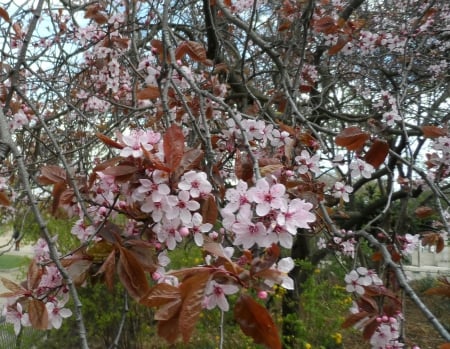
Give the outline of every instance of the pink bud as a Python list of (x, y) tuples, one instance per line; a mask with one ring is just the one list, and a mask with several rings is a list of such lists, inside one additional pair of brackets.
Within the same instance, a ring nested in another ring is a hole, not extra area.
[(389, 320), (389, 319), (385, 314), (382, 318), (383, 323), (384, 322), (388, 322)]
[(294, 175), (294, 172), (290, 170), (286, 170), (286, 176), (290, 177)]
[(268, 297), (268, 293), (265, 291), (259, 291), (258, 294), (258, 298), (263, 300), (267, 298)]
[(189, 229), (186, 227), (181, 227), (179, 230), (180, 235), (183, 237), (185, 237), (189, 235)]
[(152, 275), (152, 279), (155, 281), (159, 280), (161, 278), (161, 274), (157, 272), (154, 272)]

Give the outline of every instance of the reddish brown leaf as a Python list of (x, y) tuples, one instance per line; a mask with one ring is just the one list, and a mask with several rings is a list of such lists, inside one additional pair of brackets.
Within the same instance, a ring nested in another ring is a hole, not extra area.
[(98, 24), (104, 24), (108, 22), (108, 18), (104, 12), (102, 12), (102, 10), (101, 5), (97, 4), (86, 7), (84, 18), (91, 19), (92, 19)]
[(19, 296), (27, 293), (28, 291), (23, 287), (10, 280), (3, 277), (0, 277), (0, 279), (5, 287), (6, 288), (10, 291), (16, 296)]
[(370, 339), (373, 335), (380, 324), (376, 320), (377, 317), (375, 316), (371, 318), (365, 326), (363, 330), (363, 338), (368, 341), (370, 340)]
[(123, 145), (100, 133), (96, 133), (96, 137), (100, 139), (105, 145), (118, 149), (123, 149), (124, 147)]
[(438, 253), (442, 252), (445, 247), (445, 243), (444, 238), (440, 235), (437, 240), (436, 247), (436, 252)]
[(5, 206), (10, 206), (11, 203), (8, 197), (5, 193), (6, 192), (0, 191), (0, 205)]
[(65, 260), (69, 263), (66, 265), (64, 265), (68, 274), (73, 282), (76, 286), (82, 286), (86, 281), (89, 275), (89, 273), (93, 263), (92, 260), (85, 258), (81, 258), (74, 257)]
[(67, 187), (65, 182), (59, 182), (54, 184), (52, 192), (53, 199), (52, 208), (52, 214), (56, 214), (57, 211), (60, 205), (60, 199), (63, 193), (66, 189)]
[(234, 316), (244, 334), (251, 337), (256, 344), (262, 344), (271, 349), (281, 349), (281, 343), (277, 328), (270, 315), (266, 309), (246, 294), (242, 294), (236, 303), (234, 310)]
[(193, 330), (203, 308), (203, 305), (205, 294), (206, 285), (211, 277), (211, 271), (204, 267), (202, 272), (197, 272), (190, 277), (184, 279), (180, 286), (180, 290), (182, 294), (183, 303), (180, 311), (179, 320), (179, 329), (184, 342), (188, 343)]
[(28, 266), (27, 281), (27, 288), (31, 290), (36, 288), (38, 287), (42, 277), (43, 273), (42, 267), (39, 266), (35, 259), (33, 259), (30, 263), (29, 268)]
[(210, 241), (208, 241), (203, 244), (203, 250), (208, 253), (212, 255), (223, 259), (230, 262), (231, 264), (231, 261), (225, 252), (225, 251), (222, 245), (218, 243)]
[(384, 161), (389, 152), (389, 147), (388, 143), (382, 140), (378, 139), (376, 139), (371, 146), (369, 150), (366, 154), (364, 159), (367, 163), (371, 164), (374, 168), (378, 168)]
[(339, 28), (336, 24), (334, 18), (330, 16), (326, 16), (324, 17), (313, 21), (313, 28), (318, 32), (326, 34), (330, 34), (335, 33), (337, 32)]
[(358, 301), (358, 305), (361, 310), (367, 312), (371, 314), (377, 314), (379, 309), (377, 302), (372, 298), (368, 297), (364, 294), (365, 295), (362, 295)]
[(186, 54), (193, 60), (199, 62), (205, 62), (207, 59), (206, 55), (206, 51), (202, 44), (194, 41), (183, 41), (177, 48), (175, 52), (175, 57), (178, 61), (180, 59)]
[(373, 285), (369, 285), (371, 286), (365, 286), (365, 291), (364, 295), (371, 298), (376, 297), (387, 297), (391, 299), (393, 301), (398, 304), (401, 304), (398, 302), (400, 302), (396, 295), (389, 289), (383, 286)]
[(184, 153), (181, 161), (174, 175), (174, 176), (178, 178), (184, 173), (190, 170), (196, 169), (199, 168), (199, 167), (204, 156), (204, 154), (203, 150), (196, 148), (192, 148), (194, 149), (190, 149)]
[(116, 177), (120, 177), (127, 176), (135, 174), (138, 170), (136, 167), (128, 165), (120, 165), (116, 166), (107, 168), (102, 171), (104, 174)]
[(142, 100), (147, 99), (156, 99), (160, 97), (160, 92), (158, 86), (148, 86), (138, 91), (136, 95), (138, 99)]
[(213, 226), (216, 224), (218, 216), (218, 210), (216, 202), (214, 195), (210, 194), (206, 195), (208, 196), (202, 198), (201, 201), (201, 205), (200, 212), (203, 218), (203, 223), (209, 223), (213, 225)]
[(181, 293), (179, 288), (166, 283), (161, 283), (156, 285), (149, 290), (146, 295), (141, 298), (140, 303), (148, 307), (158, 307), (171, 302), (177, 299), (181, 299)]
[(28, 312), (30, 321), (33, 328), (43, 330), (48, 330), (48, 315), (45, 303), (39, 300), (35, 299), (31, 299), (28, 304)]
[(335, 139), (335, 143), (339, 146), (345, 147), (349, 150), (353, 150), (357, 151), (362, 149), (367, 140), (371, 137), (369, 134), (363, 131), (359, 127), (353, 126), (344, 129)]
[(418, 218), (426, 218), (430, 216), (434, 213), (434, 210), (432, 208), (425, 206), (421, 206), (417, 208), (416, 207), (415, 214)]
[(110, 252), (110, 253), (103, 263), (99, 269), (96, 274), (97, 275), (103, 274), (105, 279), (105, 283), (108, 289), (112, 291), (114, 286), (114, 273), (116, 262), (115, 250), (114, 250)]
[(156, 312), (154, 318), (158, 321), (166, 321), (176, 316), (178, 317), (181, 309), (182, 302), (181, 298), (176, 298), (167, 303), (166, 303), (159, 307), (159, 308)]
[(41, 168), (41, 174), (38, 178), (38, 180), (41, 185), (49, 185), (66, 181), (66, 171), (63, 169), (57, 166), (53, 165), (49, 165)]
[(171, 60), (168, 54), (165, 54), (165, 50), (163, 42), (160, 40), (154, 39), (151, 41), (152, 51), (153, 52), (155, 52), (158, 56), (161, 61), (164, 59), (167, 61)]
[(6, 22), (11, 23), (10, 18), (8, 13), (4, 8), (0, 7), (0, 17), (4, 19)]
[(328, 49), (328, 53), (330, 56), (335, 55), (341, 51), (345, 46), (347, 43), (351, 41), (351, 37), (346, 35), (340, 35), (338, 39), (337, 43)]
[(448, 132), (448, 130), (441, 127), (428, 125), (425, 126), (421, 126), (421, 129), (425, 138), (436, 138), (446, 136)]
[(278, 27), (278, 31), (283, 31), (287, 30), (291, 28), (292, 22), (290, 21), (284, 20), (286, 21), (281, 22), (281, 23)]
[(450, 349), (450, 342), (442, 344), (439, 346), (439, 349)]
[(381, 252), (377, 251), (378, 252), (374, 252), (371, 257), (372, 261), (379, 262), (383, 260), (383, 256)]
[(237, 178), (240, 179), (245, 180), (243, 179), (244, 173), (241, 153), (239, 149), (238, 149), (236, 151), (234, 167), (234, 172)]
[[(1, 102), (5, 103), (7, 96), (7, 89), (4, 83), (2, 81), (0, 84), (0, 102)], [(0, 69), (1, 67), (1, 62), (0, 64)]]
[(354, 325), (360, 321), (365, 318), (369, 315), (369, 313), (365, 311), (362, 311), (357, 313), (349, 315), (346, 319), (342, 324), (341, 326), (342, 328), (346, 328), (350, 327)]
[(164, 135), (164, 147), (165, 159), (167, 166), (172, 170), (170, 171), (175, 171), (181, 162), (182, 158), (183, 158), (185, 146), (184, 142), (185, 138), (181, 127), (173, 123), (166, 131)]
[(120, 255), (117, 267), (118, 269), (118, 275), (122, 283), (127, 290), (131, 297), (138, 301), (145, 295), (149, 292), (149, 287), (147, 279), (144, 271), (142, 267), (139, 263), (134, 255), (129, 251), (123, 247), (119, 247)]
[(285, 167), (285, 165), (281, 164), (271, 164), (273, 165), (269, 165), (261, 167), (260, 168), (260, 172), (262, 177), (266, 177), (268, 175), (274, 174), (274, 173), (279, 171)]
[(445, 247), (445, 242), (443, 238), (440, 233), (431, 231), (427, 232), (423, 232), (422, 235), (422, 246), (424, 246), (431, 245), (429, 246), (435, 245), (436, 247), (436, 252), (438, 253), (442, 251)]
[(151, 273), (155, 272), (157, 268), (157, 260), (156, 255), (154, 251), (154, 245), (146, 241), (139, 239), (129, 239), (125, 241), (124, 246), (128, 248), (130, 252), (134, 255), (144, 270)]
[(425, 291), (424, 294), (431, 295), (437, 295), (446, 297), (450, 297), (450, 285), (443, 285), (445, 286), (440, 286), (431, 288)]
[(12, 27), (13, 27), (13, 29), (17, 37), (22, 37), (23, 35), (22, 27), (20, 22), (15, 22)]
[(179, 317), (177, 316), (173, 316), (170, 320), (164, 321), (158, 321), (158, 336), (165, 339), (169, 344), (174, 344), (180, 335), (178, 328), (179, 328)]
[(148, 151), (143, 147), (141, 147), (143, 154), (144, 157), (146, 161), (146, 165), (148, 166), (152, 169), (157, 169), (165, 172), (169, 172), (172, 170), (164, 164), (157, 156), (152, 153)]
[(274, 265), (278, 259), (280, 255), (280, 249), (277, 244), (272, 244), (270, 248), (269, 246), (265, 251), (264, 255), (260, 258), (255, 258), (252, 263), (252, 268), (251, 266), (250, 273), (252, 274), (256, 274), (268, 269)]
[[(86, 251), (86, 255), (92, 260), (97, 263), (100, 263), (104, 261), (110, 254), (114, 248), (113, 244), (105, 239), (100, 239), (102, 240), (97, 241), (91, 245), (90, 245)], [(106, 229), (103, 226), (102, 233), (101, 235), (100, 231), (98, 236), (103, 236)]]
[(289, 125), (282, 123), (284, 122), (278, 121), (277, 123), (280, 129), (281, 130), (286, 132), (289, 133), (290, 136), (295, 137), (297, 137), (296, 136), (298, 132), (296, 129)]

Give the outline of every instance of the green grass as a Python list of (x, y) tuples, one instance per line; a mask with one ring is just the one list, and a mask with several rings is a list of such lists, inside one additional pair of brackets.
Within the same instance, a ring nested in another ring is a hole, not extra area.
[(30, 260), (28, 257), (22, 256), (9, 255), (5, 254), (0, 256), (0, 270), (11, 269), (20, 267), (24, 266), (28, 264)]

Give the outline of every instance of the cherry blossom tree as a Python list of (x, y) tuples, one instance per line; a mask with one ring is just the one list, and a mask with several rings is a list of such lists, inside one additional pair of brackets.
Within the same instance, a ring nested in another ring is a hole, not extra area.
[[(1, 52), (0, 109), (0, 203), (5, 217), (17, 217), (23, 204), (34, 212), (41, 234), (24, 284), (2, 279), (7, 291), (6, 321), (13, 323), (17, 334), (24, 325), (38, 329), (59, 328), (66, 317), (76, 317), (81, 348), (90, 348), (77, 289), (96, 274), (112, 289), (115, 281), (122, 283), (131, 299), (145, 307), (154, 308), (160, 336), (169, 342), (189, 341), (201, 312), (219, 308), (223, 313), (231, 309), (244, 334), (268, 348), (282, 348), (281, 336), (264, 303), (277, 287), (287, 289), (282, 312), (295, 314), (301, 284), (307, 272), (295, 261), (308, 260), (315, 264), (333, 254), (348, 262), (344, 284), (355, 300), (343, 327), (357, 326), (373, 348), (400, 348), (411, 342), (402, 333), (404, 297), (412, 298), (446, 342), (450, 342), (450, 334), (410, 287), (401, 266), (419, 243), (443, 250), (449, 230), (448, 172), (450, 163), (449, 94), (450, 5), (444, 0), (421, 1), (341, 0), (295, 1), (236, 0), (170, 1), (33, 1), (22, 3), (10, 1), (0, 7)], [(44, 218), (47, 212), (73, 222), (72, 234), (80, 240), (78, 248), (63, 256), (55, 236), (50, 233)], [(202, 250), (204, 261), (173, 271), (169, 252), (191, 244)], [(363, 255), (362, 244), (370, 246), (370, 255)], [(65, 308), (70, 295), (74, 309)]]

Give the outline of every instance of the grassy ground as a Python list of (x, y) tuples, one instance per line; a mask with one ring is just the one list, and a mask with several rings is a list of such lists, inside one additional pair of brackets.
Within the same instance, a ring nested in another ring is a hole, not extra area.
[(29, 258), (24, 256), (10, 255), (5, 254), (0, 256), (0, 270), (5, 270), (12, 269), (24, 266), (28, 264), (30, 260)]

